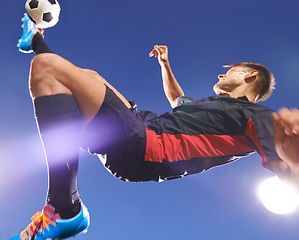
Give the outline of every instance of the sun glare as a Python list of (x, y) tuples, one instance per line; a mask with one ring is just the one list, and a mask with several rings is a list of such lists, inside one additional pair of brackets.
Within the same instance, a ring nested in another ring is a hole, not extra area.
[(299, 203), (299, 194), (295, 189), (288, 185), (282, 182), (278, 177), (274, 176), (267, 179), (261, 183), (258, 190), (258, 194), (262, 202), (267, 209), (272, 212), (276, 214), (288, 214), (294, 211), (298, 207)]

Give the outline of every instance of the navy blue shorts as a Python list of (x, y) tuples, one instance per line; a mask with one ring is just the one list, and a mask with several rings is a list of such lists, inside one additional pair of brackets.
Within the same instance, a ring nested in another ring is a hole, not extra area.
[(102, 161), (105, 167), (115, 176), (125, 181), (130, 181), (137, 182), (142, 181), (142, 171), (144, 159), (144, 155), (146, 146), (146, 136), (145, 127), (143, 121), (139, 118), (137, 113), (132, 109), (127, 108), (124, 104), (110, 88), (106, 87), (106, 92), (103, 104), (95, 117), (88, 126), (82, 135), (82, 142), (81, 147), (93, 154), (98, 154), (101, 160), (101, 154), (106, 154), (107, 157)]

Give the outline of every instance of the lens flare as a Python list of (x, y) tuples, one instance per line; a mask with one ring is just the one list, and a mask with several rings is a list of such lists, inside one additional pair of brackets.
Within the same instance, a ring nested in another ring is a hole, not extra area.
[(294, 188), (287, 184), (283, 182), (276, 176), (267, 179), (261, 183), (258, 190), (258, 194), (262, 202), (267, 209), (272, 212), (276, 214), (288, 214), (294, 211), (298, 207), (299, 203), (299, 194)]

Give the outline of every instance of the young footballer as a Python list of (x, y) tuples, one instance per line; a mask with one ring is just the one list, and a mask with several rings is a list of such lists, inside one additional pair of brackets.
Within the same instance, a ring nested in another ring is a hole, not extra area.
[(51, 51), (40, 32), (32, 23), (29, 17), (25, 14), (23, 35), (19, 43), (19, 49), (23, 52), (35, 51), (36, 55), (31, 65), (29, 84), (38, 126), (47, 158), (49, 181), (48, 195), (44, 209), (34, 215), (28, 227), (13, 239), (61, 239), (76, 235), (87, 230), (89, 223), (89, 213), (80, 198), (77, 187), (77, 178), (79, 154), (80, 147), (98, 155), (107, 169), (116, 177), (125, 181), (159, 181), (177, 178), (205, 171), (213, 167), (228, 163), (255, 152), (261, 154), (263, 166), (283, 178), (296, 184), (298, 176), (299, 155), (298, 124), (298, 112), (285, 109), (272, 117), (273, 111), (256, 103), (269, 98), (275, 85), (274, 77), (266, 67), (257, 63), (244, 62), (227, 66), (228, 72), (218, 75), (219, 81), (214, 86), (215, 96), (196, 99), (185, 96), (173, 73), (169, 64), (167, 46), (155, 46), (149, 55), (157, 57), (161, 68), (164, 91), (174, 111), (159, 116), (153, 112), (145, 110), (137, 111), (135, 103), (128, 100), (96, 72), (78, 67)]

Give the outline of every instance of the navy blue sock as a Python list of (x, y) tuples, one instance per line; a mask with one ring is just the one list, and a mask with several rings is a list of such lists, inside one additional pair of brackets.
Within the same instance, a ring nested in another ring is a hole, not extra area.
[(38, 32), (34, 35), (34, 36), (31, 43), (31, 48), (36, 54), (47, 53), (53, 53), (52, 51), (47, 44), (43, 36)]
[(47, 202), (53, 206), (63, 219), (74, 217), (81, 210), (81, 201), (78, 193), (77, 184), (79, 153), (81, 130), (81, 114), (74, 99), (71, 95), (61, 94), (57, 95), (37, 97), (34, 101), (35, 112), (37, 121), (47, 160), (49, 179), (49, 187), (48, 191)]

